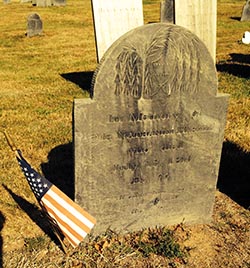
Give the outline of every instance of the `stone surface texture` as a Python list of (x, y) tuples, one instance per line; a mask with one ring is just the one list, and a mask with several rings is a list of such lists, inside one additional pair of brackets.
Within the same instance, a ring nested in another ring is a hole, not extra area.
[(244, 4), (241, 17), (241, 21), (250, 21), (250, 0), (247, 0), (245, 6)]
[(175, 13), (174, 4), (174, 0), (162, 0), (161, 3), (161, 22), (175, 23)]
[(75, 200), (98, 220), (93, 233), (99, 234), (110, 228), (117, 231), (134, 231), (145, 227), (176, 224), (184, 221), (188, 223), (202, 223), (210, 221), (212, 212), (225, 126), (228, 95), (217, 93), (217, 76), (213, 60), (206, 46), (192, 33), (182, 27), (165, 23), (156, 23), (136, 28), (118, 39), (109, 49), (102, 60), (94, 76), (93, 83), (93, 99), (76, 99), (74, 103), (75, 186)]
[(175, 24), (184, 27), (188, 29), (198, 36), (206, 45), (215, 63), (216, 61), (216, 46), (217, 12), (217, 0), (175, 0)]
[(110, 46), (121, 36), (130, 30), (142, 25), (143, 25), (143, 7), (142, 0), (103, 0), (92, 0), (92, 5), (94, 24), (96, 42), (97, 58), (98, 62), (100, 61), (103, 55)]
[(37, 13), (32, 13), (34, 14), (29, 15), (27, 21), (27, 36), (30, 37), (34, 36), (39, 35), (42, 33), (43, 29), (43, 23), (40, 17)]

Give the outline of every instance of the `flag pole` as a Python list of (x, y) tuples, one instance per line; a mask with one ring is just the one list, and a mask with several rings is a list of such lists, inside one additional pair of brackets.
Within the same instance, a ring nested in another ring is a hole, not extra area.
[(61, 237), (62, 233), (60, 231), (60, 229), (59, 229), (57, 224), (56, 223), (49, 215), (46, 211), (46, 209), (40, 204), (43, 214), (49, 219), (49, 222), (52, 228), (53, 232), (56, 236), (60, 243), (62, 247), (63, 252), (66, 254), (68, 254), (68, 250), (67, 247), (63, 241)]
[[(43, 207), (41, 205), (39, 201), (39, 203), (41, 208), (43, 213), (44, 213), (49, 220), (51, 226), (54, 234), (55, 234), (59, 241), (65, 254), (69, 253), (68, 252), (67, 248), (63, 241), (61, 237), (61, 233), (54, 222)], [(12, 151), (14, 151), (17, 156), (18, 156), (18, 150), (19, 150), (16, 146), (14, 142), (10, 136), (7, 132), (8, 131), (3, 131), (3, 133), (6, 139), (8, 144), (10, 147)]]
[(11, 150), (15, 152), (18, 151), (18, 150), (15, 144), (7, 132), (8, 131), (3, 131), (3, 135), (4, 134), (8, 144), (10, 146)]

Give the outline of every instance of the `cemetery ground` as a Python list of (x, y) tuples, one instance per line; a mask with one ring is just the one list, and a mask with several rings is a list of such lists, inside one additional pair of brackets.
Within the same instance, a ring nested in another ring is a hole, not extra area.
[[(63, 254), (40, 211), (37, 203), (19, 168), (14, 154), (9, 148), (3, 135), (0, 136), (1, 163), (0, 184), (0, 267), (79, 267), (195, 267), (200, 268), (213, 267), (232, 268), (239, 267), (250, 268), (250, 185), (249, 181), (250, 141), (250, 46), (241, 43), (242, 34), (250, 28), (250, 22), (239, 22), (244, 1), (234, 0), (218, 0), (217, 47), (217, 66), (220, 92), (229, 93), (230, 97), (226, 128), (212, 222), (208, 224), (187, 225), (184, 220), (175, 226), (157, 227), (128, 234), (123, 236), (114, 230), (109, 230), (98, 238), (90, 237), (76, 249)], [(0, 4), (0, 65), (1, 97), (0, 116), (0, 131), (7, 130), (30, 163), (73, 199), (72, 107), (74, 98), (87, 98), (93, 72), (97, 66), (90, 0), (68, 0), (66, 7), (36, 7), (31, 4), (12, 0), (10, 4)], [(39, 36), (28, 38), (25, 34), (27, 16), (32, 13), (38, 13), (43, 21), (43, 33)], [(144, 1), (144, 23), (159, 22), (160, 12), (159, 1)]]

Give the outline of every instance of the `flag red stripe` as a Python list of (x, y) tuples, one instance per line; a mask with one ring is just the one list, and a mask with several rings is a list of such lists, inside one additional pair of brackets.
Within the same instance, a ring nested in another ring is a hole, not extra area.
[(96, 223), (96, 219), (93, 217), (87, 212), (78, 205), (73, 201), (66, 195), (54, 185), (53, 185), (50, 190), (53, 190), (56, 194), (62, 198), (73, 207), (86, 218), (91, 222), (94, 224)]
[(61, 219), (53, 210), (46, 206), (47, 205), (43, 203), (43, 205), (49, 214), (59, 225), (60, 228), (60, 225), (64, 227), (64, 228), (68, 230), (68, 232), (72, 234), (79, 242), (79, 243), (75, 243), (77, 242), (73, 240), (72, 239), (67, 233), (62, 230), (61, 230), (67, 239), (70, 240), (71, 244), (74, 246), (76, 246), (84, 239), (84, 236), (80, 235), (71, 228), (68, 224), (61, 220)]
[[(73, 222), (83, 230), (87, 233), (91, 232), (90, 231), (90, 229), (83, 223), (77, 218), (73, 215), (67, 210), (63, 207), (55, 200), (50, 196), (47, 193), (42, 199), (42, 200), (45, 199), (47, 200), (63, 214), (71, 221)], [(51, 189), (50, 190), (51, 192)]]

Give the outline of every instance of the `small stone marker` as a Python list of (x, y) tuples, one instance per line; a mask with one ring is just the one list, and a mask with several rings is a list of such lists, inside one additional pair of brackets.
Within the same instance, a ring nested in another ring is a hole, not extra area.
[(184, 220), (188, 223), (203, 223), (211, 220), (226, 118), (228, 95), (217, 93), (217, 79), (215, 66), (210, 54), (204, 44), (194, 34), (182, 27), (164, 23), (156, 23), (139, 27), (119, 38), (108, 50), (94, 76), (94, 99), (76, 99), (74, 105), (75, 187), (75, 200), (88, 210), (98, 221), (93, 233), (99, 234), (110, 228), (117, 231), (132, 231), (154, 226), (177, 224)]
[(52, 0), (52, 5), (55, 6), (65, 6), (66, 4), (66, 0)]
[(245, 6), (244, 4), (241, 17), (241, 21), (250, 21), (250, 0), (247, 0)]
[(174, 0), (162, 0), (161, 3), (161, 22), (166, 22), (173, 23), (175, 22), (174, 18), (175, 14), (174, 5)]
[(175, 24), (182, 26), (188, 29), (194, 33), (205, 43), (215, 62), (216, 58), (216, 35), (217, 13), (217, 0), (174, 0), (175, 10)]
[(28, 16), (27, 27), (27, 36), (30, 37), (34, 36), (39, 35), (41, 34), (43, 29), (43, 25), (42, 21), (37, 13), (34, 13)]
[(20, 3), (30, 3), (31, 2), (32, 4), (32, 0), (20, 0)]
[(93, 17), (94, 21), (96, 43), (97, 57), (98, 63), (103, 55), (110, 45), (122, 35), (130, 30), (139, 26), (143, 25), (143, 15), (142, 0), (92, 0)]
[(52, 6), (52, 1), (54, 0), (32, 0), (32, 5), (34, 6), (41, 7), (45, 7)]

